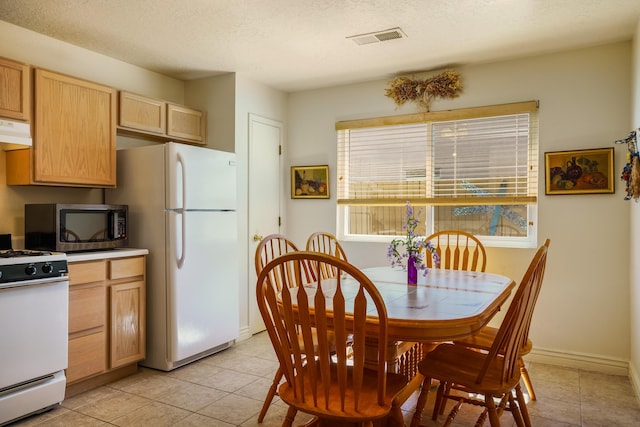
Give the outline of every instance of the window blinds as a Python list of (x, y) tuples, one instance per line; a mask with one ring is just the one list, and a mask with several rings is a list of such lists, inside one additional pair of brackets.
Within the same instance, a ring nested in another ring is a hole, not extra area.
[(414, 204), (449, 205), (527, 204), (536, 202), (538, 161), (537, 126), (537, 102), (531, 102), (440, 112), (338, 123), (338, 205), (404, 205), (408, 200)]

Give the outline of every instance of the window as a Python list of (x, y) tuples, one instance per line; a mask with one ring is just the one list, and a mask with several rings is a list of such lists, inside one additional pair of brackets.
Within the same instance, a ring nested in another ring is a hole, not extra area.
[(538, 178), (538, 146), (537, 101), (521, 103), (336, 123), (338, 142), (338, 235), (347, 240), (389, 241), (391, 236), (402, 236), (406, 202), (410, 201), (422, 214), (420, 234), (427, 235), (439, 230), (459, 229), (475, 234), (488, 246), (536, 247), (536, 221)]

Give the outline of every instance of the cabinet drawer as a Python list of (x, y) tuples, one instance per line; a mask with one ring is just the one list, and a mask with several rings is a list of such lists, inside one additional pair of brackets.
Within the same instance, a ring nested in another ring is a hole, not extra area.
[(113, 280), (130, 277), (140, 276), (144, 275), (145, 269), (144, 257), (132, 257), (134, 258), (129, 258), (110, 260), (109, 265), (109, 278)]
[(67, 381), (70, 383), (76, 380), (98, 374), (106, 370), (106, 332), (99, 332), (94, 334), (88, 335), (73, 339), (69, 341), (68, 369), (66, 371)]
[(106, 261), (101, 260), (99, 261), (73, 263), (69, 263), (68, 267), (69, 269), (69, 277), (70, 285), (89, 283), (106, 280)]
[(106, 293), (103, 283), (89, 286), (71, 286), (69, 290), (69, 334), (104, 326), (106, 317)]

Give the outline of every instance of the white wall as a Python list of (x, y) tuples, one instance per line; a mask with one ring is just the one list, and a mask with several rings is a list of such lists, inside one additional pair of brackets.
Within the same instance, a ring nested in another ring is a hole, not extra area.
[[(640, 256), (640, 204), (636, 202), (629, 202), (630, 216), (629, 232), (630, 240), (629, 260), (630, 274), (630, 311), (631, 315), (630, 322), (630, 377), (636, 391), (636, 395), (640, 395), (640, 265), (637, 261)], [(640, 21), (639, 19), (636, 29), (633, 47), (632, 101), (632, 112), (630, 124), (631, 129), (640, 129)]]
[[(537, 307), (531, 333), (538, 359), (555, 363), (607, 367), (617, 372), (626, 372), (629, 355), (629, 275), (627, 251), (629, 244), (629, 208), (624, 199), (624, 186), (617, 179), (625, 158), (625, 147), (615, 146), (615, 164), (616, 194), (549, 196), (544, 195), (544, 174), (540, 174), (538, 242), (551, 237), (550, 255), (545, 283)], [(462, 96), (453, 100), (440, 100), (432, 104), (431, 111), (532, 100), (540, 100), (540, 166), (544, 165), (544, 151), (613, 147), (613, 141), (628, 135), (630, 111), (631, 43), (627, 42), (554, 54), (495, 63), (458, 67), (464, 86)], [(312, 231), (321, 230), (336, 232), (336, 137), (334, 126), (336, 121), (416, 112), (413, 106), (396, 109), (392, 101), (383, 95), (388, 81), (374, 81), (365, 83), (296, 93), (290, 95), (287, 165), (329, 164), (331, 174), (331, 200), (288, 200), (288, 236), (301, 246)], [(488, 248), (488, 271), (503, 273), (519, 281), (534, 253), (533, 249)], [(361, 267), (386, 263), (386, 244), (345, 242), (350, 261)]]

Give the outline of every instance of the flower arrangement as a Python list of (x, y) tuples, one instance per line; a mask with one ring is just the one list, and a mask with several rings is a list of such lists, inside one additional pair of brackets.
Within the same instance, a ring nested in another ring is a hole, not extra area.
[(446, 70), (440, 74), (424, 80), (408, 78), (403, 76), (397, 77), (389, 83), (390, 87), (385, 90), (385, 95), (393, 99), (395, 103), (398, 107), (409, 101), (414, 101), (424, 110), (428, 112), (431, 101), (435, 98), (453, 98), (457, 97), (462, 89), (462, 85), (459, 73), (452, 70)]
[(431, 243), (425, 240), (424, 236), (416, 235), (415, 230), (419, 223), (420, 210), (416, 216), (409, 201), (406, 205), (407, 213), (406, 224), (402, 226), (406, 231), (406, 238), (402, 239), (393, 239), (389, 246), (387, 256), (391, 263), (391, 267), (398, 266), (402, 266), (405, 270), (410, 269), (411, 265), (415, 265), (417, 270), (423, 270), (423, 276), (428, 273), (424, 259), (424, 252), (430, 252), (435, 264), (439, 265), (440, 261), (439, 256)]

